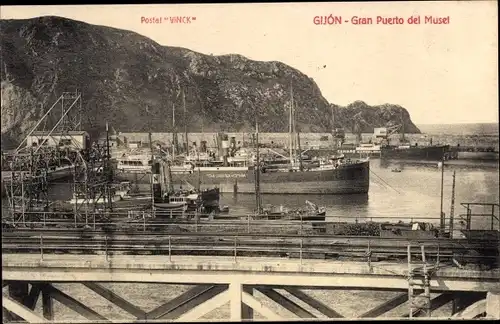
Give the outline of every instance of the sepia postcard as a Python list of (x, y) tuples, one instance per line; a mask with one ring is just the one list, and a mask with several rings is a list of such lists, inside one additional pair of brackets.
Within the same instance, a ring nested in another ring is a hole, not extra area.
[(3, 322), (97, 322), (239, 321), (461, 319), (500, 319), (500, 224), (498, 52), (498, 1), (383, 1), (377, 2), (331, 2), (0, 6), (2, 269)]

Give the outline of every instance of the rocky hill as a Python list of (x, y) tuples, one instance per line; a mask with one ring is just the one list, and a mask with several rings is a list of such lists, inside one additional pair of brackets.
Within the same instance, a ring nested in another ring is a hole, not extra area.
[[(288, 130), (288, 108), (292, 83), (296, 110), (296, 123), (302, 132), (328, 132), (332, 127), (332, 110), (335, 115), (335, 124), (351, 131), (356, 127), (365, 132), (393, 123), (404, 123), (406, 133), (419, 133), (404, 107), (393, 105), (371, 107), (362, 102), (356, 102), (346, 107), (330, 106), (313, 80), (296, 69), (279, 62), (260, 62), (250, 60), (240, 55), (211, 56), (176, 47), (162, 46), (148, 38), (129, 31), (94, 25), (59, 17), (49, 16), (24, 20), (0, 20), (2, 143), (16, 141), (27, 132), (64, 91), (81, 91), (83, 95), (83, 127), (94, 133), (102, 131), (107, 120), (118, 131), (172, 131), (172, 107), (176, 108), (176, 125), (183, 130), (185, 123), (191, 131), (248, 131), (253, 128), (255, 116), (259, 117), (260, 130), (264, 132), (279, 132)], [(182, 113), (185, 101), (186, 114)]]

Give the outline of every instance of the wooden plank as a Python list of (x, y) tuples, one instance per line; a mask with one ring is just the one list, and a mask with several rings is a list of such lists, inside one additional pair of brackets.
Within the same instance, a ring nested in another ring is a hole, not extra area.
[[(430, 300), (430, 308), (431, 312), (435, 310), (449, 302), (453, 301), (454, 297), (455, 297), (455, 293), (443, 293)], [(425, 315), (425, 310), (423, 309), (415, 309), (412, 314), (413, 317), (424, 317)], [(403, 315), (403, 318), (406, 318), (410, 316), (409, 312), (408, 314)]]
[[(28, 282), (16, 281), (15, 282), (11, 282), (8, 287), (8, 292), (12, 300), (16, 301), (25, 306), (24, 304), (27, 299), (29, 295), (28, 290)], [(17, 315), (13, 314), (8, 314), (7, 317), (11, 317), (12, 322), (13, 321), (17, 321), (21, 320)]]
[(54, 318), (54, 313), (53, 300), (51, 296), (50, 286), (49, 284), (45, 284), (42, 288), (42, 304), (43, 316), (48, 320), (52, 321)]
[(209, 302), (204, 302), (197, 306), (191, 309), (187, 312), (179, 317), (177, 320), (180, 321), (190, 321), (197, 320), (211, 311), (223, 305), (229, 301), (229, 291), (227, 290), (209, 299)]
[(230, 320), (233, 321), (241, 321), (242, 319), (242, 299), (241, 301), (242, 296), (243, 288), (241, 284), (239, 283), (232, 283), (229, 285), (229, 289), (230, 311)]
[(93, 320), (110, 322), (105, 317), (99, 314), (80, 302), (70, 296), (59, 290), (51, 285), (48, 285), (43, 289), (50, 293), (50, 296), (69, 308), (88, 319)]
[[(245, 320), (252, 320), (254, 316), (253, 315), (253, 309), (244, 303), (242, 301), (242, 319)], [(250, 286), (243, 285), (243, 291), (252, 296), (253, 294), (253, 288), (254, 287)]]
[(168, 319), (170, 320), (177, 319), (191, 309), (196, 307), (204, 303), (208, 300), (221, 293), (227, 290), (228, 286), (226, 285), (217, 285), (212, 287), (206, 291), (198, 295), (177, 307), (160, 318), (163, 319)]
[(360, 316), (358, 317), (363, 318), (374, 318), (379, 316), (402, 304), (408, 300), (408, 295), (407, 293), (403, 293), (380, 305), (366, 312)]
[(486, 299), (483, 299), (467, 307), (462, 311), (451, 317), (454, 318), (472, 319), (481, 314), (486, 312), (487, 304), (487, 303)]
[(243, 292), (242, 295), (242, 302), (249, 306), (250, 307), (255, 311), (256, 311), (267, 318), (267, 319), (277, 321), (282, 320), (282, 318), (271, 310), (263, 305), (252, 296), (245, 292)]
[(24, 305), (32, 310), (36, 309), (35, 308), (40, 295), (42, 284), (35, 283), (34, 285), (33, 283), (30, 291), (24, 302)]
[(19, 317), (25, 320), (30, 323), (44, 323), (48, 321), (40, 317), (30, 309), (23, 305), (17, 301), (3, 294), (2, 299), (2, 307)]
[(127, 312), (132, 315), (138, 318), (142, 318), (145, 316), (146, 312), (126, 300), (110, 290), (96, 283), (84, 282), (83, 285), (95, 292), (104, 298)]
[(311, 319), (312, 318), (317, 318), (315, 315), (306, 310), (302, 307), (281, 294), (275, 290), (270, 288), (260, 287), (255, 287), (255, 289), (259, 291), (266, 296), (278, 304), (301, 318)]
[(343, 316), (339, 313), (329, 307), (321, 302), (316, 300), (298, 289), (291, 287), (284, 287), (285, 290), (292, 295), (301, 300), (307, 304), (330, 318), (343, 318)]
[(211, 285), (199, 285), (192, 288), (186, 292), (167, 302), (161, 305), (156, 308), (145, 314), (144, 319), (158, 319), (164, 316), (168, 313), (172, 311), (185, 303), (193, 299), (207, 291), (215, 287)]

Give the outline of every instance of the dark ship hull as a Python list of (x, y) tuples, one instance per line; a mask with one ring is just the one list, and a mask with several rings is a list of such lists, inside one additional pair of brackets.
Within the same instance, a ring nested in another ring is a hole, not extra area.
[(171, 203), (169, 200), (170, 196), (166, 196), (162, 198), (157, 194), (154, 205), (156, 210), (161, 214), (169, 215), (171, 212), (176, 215), (183, 212), (190, 212), (201, 211), (206, 212), (217, 211), (219, 210), (220, 192), (218, 188), (211, 188), (199, 192), (195, 191), (177, 192), (173, 194), (173, 197), (189, 197), (194, 194), (198, 196), (199, 199), (188, 199), (186, 205), (182, 205), (177, 203)]
[(442, 145), (438, 146), (414, 146), (407, 148), (403, 148), (391, 147), (387, 146), (381, 148), (381, 158), (384, 159), (407, 160), (435, 161), (440, 161), (449, 158), (449, 153), (450, 149), (449, 145)]
[[(273, 171), (264, 172), (260, 174), (260, 193), (265, 194), (364, 194), (369, 192), (369, 160), (344, 165), (336, 169), (312, 169), (308, 171), (297, 171), (293, 172)], [(194, 186), (199, 183), (201, 189), (211, 189), (216, 187), (223, 193), (255, 193), (255, 171), (251, 169), (226, 167), (206, 168), (195, 169), (187, 173), (172, 173), (172, 181), (176, 186), (183, 185), (187, 182)], [(116, 173), (117, 179), (132, 181), (138, 178), (132, 173)], [(150, 177), (142, 177), (147, 181)]]

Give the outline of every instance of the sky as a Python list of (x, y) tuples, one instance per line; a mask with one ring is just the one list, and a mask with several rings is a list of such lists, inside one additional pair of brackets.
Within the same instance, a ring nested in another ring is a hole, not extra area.
[[(94, 24), (130, 30), (146, 36), (163, 45), (184, 47), (201, 53), (219, 55), (234, 53), (259, 61), (280, 61), (297, 69), (314, 79), (326, 99), (333, 104), (346, 105), (359, 99), (371, 105), (389, 103), (398, 104), (406, 108), (415, 124), (469, 123), (498, 123), (498, 22), (496, 1), (447, 1), (443, 2), (397, 2), (303, 3), (208, 4), (64, 6), (0, 6), (0, 19), (21, 19), (52, 15), (65, 17)], [(314, 24), (315, 16), (341, 16), (342, 24)], [(377, 16), (385, 18), (403, 18), (404, 24), (377, 24)], [(425, 24), (425, 16), (449, 19), (447, 24)], [(354, 25), (352, 17), (372, 18), (372, 24)], [(171, 23), (169, 17), (191, 17), (189, 23)], [(145, 23), (145, 18), (162, 18), (162, 23)], [(408, 18), (420, 16), (420, 24), (408, 24)]]

